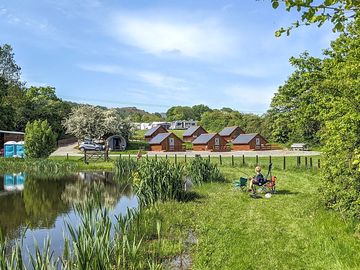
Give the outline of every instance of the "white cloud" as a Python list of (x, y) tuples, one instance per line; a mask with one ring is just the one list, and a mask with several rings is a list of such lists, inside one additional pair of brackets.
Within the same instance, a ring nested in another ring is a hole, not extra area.
[(246, 111), (263, 112), (267, 110), (270, 104), (272, 98), (278, 87), (276, 86), (267, 86), (263, 87), (259, 86), (258, 87), (246, 85), (240, 86), (242, 85), (237, 85), (226, 88), (223, 93), (230, 98), (231, 98), (231, 102), (233, 106), (238, 107), (240, 106), (242, 111)]
[(113, 74), (126, 75), (126, 73), (125, 69), (117, 65), (101, 64), (79, 64), (79, 67), (84, 70), (89, 71), (98, 72), (102, 73)]
[(187, 90), (188, 88), (186, 85), (186, 81), (183, 79), (178, 78), (170, 76), (167, 76), (160, 73), (152, 72), (141, 72), (137, 75), (141, 80), (149, 84), (158, 88), (163, 88), (181, 90)]
[(227, 31), (218, 23), (214, 21), (209, 21), (190, 23), (186, 23), (185, 17), (180, 20), (168, 19), (160, 19), (149, 16), (128, 16), (116, 15), (110, 27), (111, 33), (118, 41), (141, 49), (147, 53), (158, 55), (170, 54), (191, 57), (200, 58), (204, 57), (208, 58), (227, 55), (231, 54), (234, 50), (236, 43), (232, 35)]

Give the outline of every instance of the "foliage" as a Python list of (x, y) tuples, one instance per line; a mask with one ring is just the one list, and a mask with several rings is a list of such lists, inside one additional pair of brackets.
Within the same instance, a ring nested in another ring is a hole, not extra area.
[(131, 175), (137, 168), (137, 163), (135, 160), (126, 158), (119, 158), (115, 161), (114, 165), (114, 169), (115, 173), (117, 176), (122, 178), (123, 177), (131, 176)]
[(291, 30), (302, 25), (308, 25), (315, 24), (319, 27), (323, 25), (326, 22), (330, 21), (333, 25), (333, 32), (340, 32), (344, 31), (347, 24), (352, 21), (353, 18), (357, 18), (360, 10), (360, 3), (356, 0), (324, 0), (320, 1), (308, 0), (271, 0), (272, 6), (275, 9), (279, 7), (280, 3), (284, 3), (286, 10), (291, 11), (295, 9), (301, 13), (301, 22), (298, 20), (286, 29), (281, 27), (274, 35), (279, 36), (285, 32), (288, 36)]
[(270, 123), (271, 134), (274, 141), (282, 143), (291, 142), (304, 142), (318, 144), (319, 140), (318, 133), (321, 129), (323, 122), (320, 117), (320, 110), (322, 109), (319, 105), (319, 88), (325, 77), (322, 68), (322, 60), (311, 56), (306, 51), (298, 58), (291, 57), (290, 62), (296, 69), (283, 86), (279, 87), (278, 91), (273, 97), (268, 114), (270, 119)]
[(221, 182), (225, 180), (223, 176), (220, 172), (216, 165), (216, 164), (211, 163), (208, 159), (204, 159), (204, 158), (199, 157), (197, 158), (192, 159), (187, 168), (187, 174), (191, 181), (199, 185), (203, 183), (210, 182)]
[(19, 82), (20, 78), (20, 73), (21, 69), (16, 63), (14, 59), (14, 54), (11, 46), (5, 43), (2, 47), (0, 44), (0, 78), (2, 78), (9, 82), (15, 82), (15, 83)]
[(229, 108), (224, 108), (220, 110), (214, 110), (203, 113), (200, 123), (206, 130), (213, 132), (217, 132), (221, 131), (224, 127), (233, 126), (240, 126), (245, 132), (250, 133), (259, 133), (266, 137), (269, 135), (269, 128), (266, 124), (266, 116), (259, 116), (254, 114), (246, 113), (240, 113), (239, 111), (233, 110)]
[(349, 25), (346, 32), (342, 34), (331, 44), (331, 48), (324, 51), (324, 59), (311, 58), (306, 54), (297, 59), (291, 61), (296, 64), (297, 69), (273, 99), (271, 112), (273, 119), (273, 136), (280, 141), (285, 141), (292, 138), (313, 141), (319, 140), (323, 146), (323, 189), (324, 201), (328, 207), (338, 210), (351, 217), (360, 218), (360, 174), (356, 166), (357, 154), (360, 147), (360, 112), (359, 108), (360, 100), (360, 68), (359, 64), (360, 38), (360, 21), (356, 19), (353, 24)]
[(56, 139), (51, 127), (46, 120), (42, 121), (35, 120), (34, 122), (30, 123), (30, 122), (26, 125), (25, 134), (25, 153), (27, 157), (32, 158), (45, 158), (49, 156), (55, 149), (56, 143)]
[(83, 106), (73, 107), (71, 113), (68, 118), (66, 118), (63, 124), (66, 129), (67, 133), (72, 134), (79, 139), (89, 138), (96, 139), (100, 139), (110, 135), (118, 134), (123, 135), (127, 140), (130, 135), (130, 131), (131, 127), (129, 123), (121, 118), (115, 110), (108, 110), (93, 106), (87, 105)]
[(194, 113), (191, 107), (187, 106), (174, 106), (170, 108), (169, 108), (167, 112), (166, 113), (167, 119), (168, 121), (185, 120), (193, 120), (195, 117)]
[(151, 205), (158, 201), (179, 200), (184, 198), (184, 184), (183, 179), (184, 173), (182, 165), (173, 164), (166, 160), (143, 160), (138, 166), (137, 171), (133, 173), (133, 186), (142, 204), (147, 205)]

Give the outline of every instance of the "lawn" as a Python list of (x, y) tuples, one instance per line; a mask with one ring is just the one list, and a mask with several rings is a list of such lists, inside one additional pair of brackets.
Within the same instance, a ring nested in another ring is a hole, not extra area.
[[(360, 239), (354, 232), (352, 224), (341, 219), (340, 214), (326, 210), (320, 201), (320, 194), (318, 190), (321, 186), (319, 173), (315, 171), (279, 171), (274, 172), (278, 177), (278, 193), (269, 199), (262, 198), (258, 199), (251, 198), (248, 193), (243, 193), (233, 188), (232, 183), (217, 183), (207, 184), (195, 189), (200, 198), (192, 202), (182, 203), (171, 202), (162, 204), (158, 208), (166, 221), (168, 234), (175, 227), (185, 231), (194, 231), (198, 242), (182, 252), (189, 253), (192, 260), (192, 269), (360, 269)], [(237, 169), (226, 166), (221, 168), (228, 179), (234, 179), (244, 174)], [(252, 174), (252, 168), (241, 168), (247, 174)]]

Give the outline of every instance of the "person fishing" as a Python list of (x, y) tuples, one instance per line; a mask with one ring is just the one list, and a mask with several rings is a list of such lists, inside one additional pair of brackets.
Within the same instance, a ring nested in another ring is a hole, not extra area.
[(261, 168), (260, 166), (256, 166), (255, 168), (255, 172), (256, 174), (249, 182), (249, 192), (253, 191), (253, 185), (263, 185), (266, 181), (264, 177), (261, 172)]

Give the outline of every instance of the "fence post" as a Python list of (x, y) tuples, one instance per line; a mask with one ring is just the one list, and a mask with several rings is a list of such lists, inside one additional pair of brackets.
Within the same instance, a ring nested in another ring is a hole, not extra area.
[(146, 154), (146, 160), (148, 160), (148, 154)]
[(67, 153), (66, 159), (68, 160), (69, 158), (69, 154)]
[(233, 156), (232, 154), (231, 159), (232, 166), (234, 166), (234, 154)]
[(287, 169), (286, 168), (286, 158), (284, 155), (283, 160), (283, 170)]
[(176, 153), (174, 157), (175, 159), (175, 164), (177, 164), (177, 155)]
[(320, 159), (318, 159), (318, 167), (320, 170), (321, 165), (320, 167)]
[(314, 167), (313, 166), (312, 157), (310, 157), (310, 168)]
[(219, 158), (220, 165), (222, 165), (222, 157), (220, 153)]
[(298, 168), (299, 166), (299, 156), (297, 156), (296, 159), (296, 164)]
[(256, 155), (256, 166), (257, 166), (259, 162), (258, 161), (258, 155)]
[(308, 160), (306, 156), (305, 159), (305, 167), (308, 168)]
[(84, 163), (87, 164), (87, 152), (88, 151), (84, 150)]
[(168, 159), (168, 155), (166, 153), (165, 159), (167, 160)]
[(187, 157), (185, 153), (184, 157), (185, 159), (185, 163), (187, 163)]
[(129, 161), (131, 158), (130, 153), (128, 156)]
[(209, 154), (208, 157), (209, 163), (211, 160), (211, 158)]
[(246, 156), (242, 155), (242, 164), (245, 165), (245, 157)]
[(270, 154), (269, 159), (269, 163), (272, 163), (272, 156)]
[(157, 154), (155, 154), (155, 161), (157, 161)]

